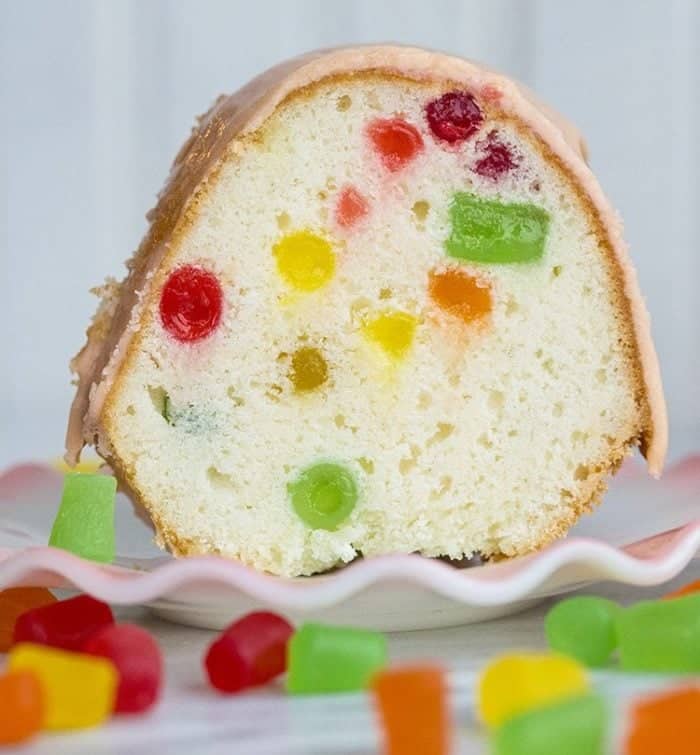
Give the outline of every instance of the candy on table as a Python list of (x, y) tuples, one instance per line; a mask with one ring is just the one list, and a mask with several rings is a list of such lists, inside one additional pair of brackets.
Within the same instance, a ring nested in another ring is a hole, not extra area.
[(129, 624), (112, 624), (104, 627), (91, 634), (82, 648), (83, 653), (108, 659), (114, 664), (119, 677), (114, 709), (117, 713), (137, 713), (146, 711), (156, 703), (160, 694), (163, 678), (163, 662), (159, 646), (151, 634), (141, 627)]
[(677, 589), (663, 596), (663, 600), (673, 599), (700, 592), (700, 580), (696, 580)]
[(366, 199), (357, 189), (352, 186), (347, 186), (341, 190), (337, 202), (335, 213), (336, 222), (342, 228), (346, 229), (353, 226), (366, 216), (369, 210), (369, 205)]
[(576, 596), (559, 602), (549, 611), (545, 619), (545, 630), (549, 646), (553, 650), (573, 657), (588, 666), (597, 667), (606, 664), (617, 645), (615, 629), (615, 619), (620, 608), (615, 602), (594, 596)]
[(396, 172), (402, 170), (420, 154), (424, 148), (423, 140), (417, 128), (401, 118), (393, 118), (389, 119), (376, 119), (367, 126), (367, 134), (374, 150), (384, 168), (391, 172)]
[(307, 623), (295, 632), (288, 646), (287, 671), (287, 690), (295, 694), (337, 693), (362, 690), (368, 687), (373, 676), (387, 664), (386, 638), (380, 632)]
[(320, 462), (305, 468), (288, 486), (288, 491), (294, 511), (305, 524), (314, 529), (334, 530), (350, 516), (357, 502), (358, 494), (356, 482), (351, 472), (339, 464), (331, 462)]
[(429, 275), (429, 293), (431, 298), (442, 310), (466, 323), (471, 323), (484, 317), (490, 313), (492, 308), (492, 300), (490, 287), (488, 283), (477, 278), (460, 269), (448, 269), (441, 271), (432, 271)]
[(113, 710), (118, 680), (118, 673), (112, 662), (102, 658), (26, 643), (13, 646), (8, 658), (8, 668), (12, 671), (31, 671), (38, 677), (45, 694), (45, 729), (76, 729), (97, 725), (107, 718)]
[(313, 390), (325, 383), (328, 377), (328, 368), (326, 360), (319, 349), (309, 346), (297, 348), (292, 354), (289, 378), (297, 392), (305, 392)]
[(428, 103), (425, 108), (427, 121), (430, 129), (437, 138), (451, 144), (458, 144), (465, 141), (477, 133), (483, 121), (483, 116), (480, 108), (475, 99), (470, 93), (463, 91), (452, 91), (444, 94)]
[(380, 313), (363, 323), (363, 331), (367, 338), (377, 345), (389, 356), (398, 360), (406, 354), (412, 345), (418, 321), (416, 317), (406, 312), (395, 310)]
[(65, 475), (61, 504), (50, 534), (49, 545), (69, 551), (81, 557), (100, 562), (109, 563), (113, 561), (115, 552), (114, 508), (117, 480), (107, 475), (72, 473)]
[(422, 666), (391, 668), (379, 672), (372, 680), (372, 689), (382, 723), (386, 755), (448, 755), (450, 739), (448, 693), (444, 671), (437, 666)]
[(10, 672), (0, 676), (0, 745), (14, 744), (24, 741), (40, 731), (44, 724), (45, 716), (45, 706), (44, 693), (39, 678), (31, 671), (18, 670)]
[(15, 625), (18, 617), (27, 611), (57, 602), (56, 598), (48, 589), (33, 587), (19, 587), (17, 588), (10, 588), (0, 591), (0, 652), (6, 652), (12, 645)]
[(465, 192), (456, 192), (449, 208), (451, 234), (445, 242), (446, 253), (455, 258), (490, 264), (521, 263), (534, 261), (542, 257), (549, 225), (549, 215), (545, 210), (532, 204), (518, 203), (505, 203), (495, 200), (481, 198)]
[(621, 668), (625, 670), (671, 672), (700, 672), (700, 594), (692, 594), (683, 597), (662, 601), (645, 601), (621, 610), (615, 618)]
[(608, 716), (604, 703), (599, 696), (591, 694), (573, 697), (542, 707), (531, 709), (506, 720), (492, 735), (491, 755), (603, 755), (606, 751), (606, 739)]
[(285, 671), (287, 644), (294, 630), (291, 624), (282, 617), (271, 612), (262, 611), (252, 613), (236, 621), (220, 634), (210, 646), (205, 657), (205, 667), (210, 683), (221, 692), (231, 693), (266, 683)]
[(301, 230), (283, 236), (273, 247), (273, 254), (275, 258), (278, 272), (285, 282), (290, 286), (302, 292), (312, 292), (323, 286), (333, 277), (335, 270), (335, 256), (331, 243), (326, 239), (308, 230)]
[(510, 717), (535, 707), (541, 706), (565, 697), (585, 693), (590, 686), (585, 668), (572, 658), (557, 654), (515, 653), (501, 656), (487, 666), (480, 679), (478, 701), (480, 717), (488, 726), (497, 726)]
[(87, 595), (80, 595), (73, 598), (32, 609), (19, 616), (14, 627), (13, 643), (32, 643), (51, 646), (68, 650), (79, 651), (91, 634), (105, 626), (114, 624), (114, 617), (108, 605)]
[(695, 686), (672, 689), (640, 699), (633, 704), (630, 710), (628, 730), (625, 738), (624, 755), (696, 755), (700, 749), (700, 687)]
[(221, 321), (223, 310), (223, 293), (217, 277), (211, 272), (199, 266), (185, 265), (174, 270), (168, 278), (162, 290), (159, 308), (161, 322), (165, 330), (175, 339), (183, 343), (196, 342), (206, 338), (214, 332)]

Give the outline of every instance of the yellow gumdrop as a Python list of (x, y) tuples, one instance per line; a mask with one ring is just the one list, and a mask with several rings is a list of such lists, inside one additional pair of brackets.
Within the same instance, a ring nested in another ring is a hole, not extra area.
[(56, 458), (51, 462), (51, 466), (58, 471), (64, 474), (72, 472), (89, 473), (97, 473), (104, 463), (103, 459), (95, 458), (84, 459), (76, 464), (74, 467), (70, 467), (62, 458)]
[(585, 692), (589, 687), (589, 680), (584, 667), (569, 657), (555, 654), (508, 654), (498, 658), (488, 665), (480, 678), (478, 701), (480, 717), (488, 726), (498, 726), (512, 716), (563, 698)]
[(289, 285), (301, 291), (309, 292), (318, 289), (331, 279), (335, 270), (335, 256), (330, 242), (322, 237), (307, 230), (304, 230), (285, 235), (273, 246), (273, 253), (276, 259), (278, 272)]
[(417, 318), (405, 312), (399, 311), (388, 311), (366, 321), (363, 326), (363, 330), (368, 339), (380, 346), (390, 357), (399, 358), (404, 356), (410, 348), (414, 338), (416, 327), (418, 322)]
[(39, 679), (45, 695), (45, 728), (57, 730), (78, 729), (98, 725), (112, 713), (118, 682), (118, 673), (113, 663), (105, 658), (64, 651), (55, 648), (27, 643), (22, 643), (13, 647), (8, 657), (8, 669), (12, 671), (23, 669), (33, 671)]

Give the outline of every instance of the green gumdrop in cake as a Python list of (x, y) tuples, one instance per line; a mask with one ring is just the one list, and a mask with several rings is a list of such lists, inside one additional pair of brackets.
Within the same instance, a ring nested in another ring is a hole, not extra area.
[(305, 524), (314, 529), (334, 530), (349, 517), (357, 502), (358, 494), (354, 476), (345, 468), (337, 463), (321, 462), (308, 467), (300, 473), (298, 477), (288, 485), (288, 491), (294, 511)]
[(65, 475), (63, 493), (60, 507), (53, 525), (49, 541), (50, 546), (63, 549), (81, 557), (99, 562), (110, 563), (114, 560), (115, 550), (114, 507), (117, 483), (114, 477), (97, 474), (70, 473)]
[(444, 244), (449, 256), (460, 259), (491, 264), (522, 263), (536, 261), (542, 257), (550, 221), (549, 214), (541, 208), (529, 203), (504, 203), (494, 200), (482, 199), (466, 192), (456, 192), (449, 209), (452, 232)]

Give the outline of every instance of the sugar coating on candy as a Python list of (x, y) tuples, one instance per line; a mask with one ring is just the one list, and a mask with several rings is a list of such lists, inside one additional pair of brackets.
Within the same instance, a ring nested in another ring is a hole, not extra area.
[(369, 204), (365, 197), (353, 186), (347, 186), (341, 191), (337, 201), (335, 212), (336, 223), (342, 228), (347, 229), (352, 227), (365, 217), (369, 211)]
[(199, 341), (211, 335), (216, 329), (221, 321), (223, 309), (223, 293), (217, 277), (211, 272), (201, 267), (193, 265), (185, 265), (174, 270), (168, 278), (161, 293), (160, 306), (160, 316), (162, 325), (172, 337), (183, 343)]
[(287, 644), (294, 630), (291, 624), (284, 618), (271, 612), (260, 611), (249, 614), (233, 623), (217, 637), (208, 649), (205, 658), (205, 669), (209, 680), (213, 687), (224, 693), (233, 693), (248, 688), (265, 684), (285, 671), (287, 660)]
[(700, 686), (682, 686), (644, 697), (634, 702), (628, 715), (629, 722), (625, 738), (624, 751), (625, 755), (697, 755), (700, 744)]
[(451, 233), (445, 243), (446, 253), (455, 258), (490, 264), (522, 263), (536, 261), (542, 257), (549, 227), (550, 217), (544, 209), (528, 203), (506, 203), (495, 200), (484, 199), (465, 192), (456, 192), (449, 207)]
[(700, 594), (692, 594), (675, 599), (660, 601), (645, 601), (621, 610), (616, 617), (616, 631), (619, 647), (620, 666), (625, 670), (636, 671), (679, 672), (700, 672)]
[(424, 149), (423, 139), (419, 131), (415, 126), (400, 118), (393, 118), (389, 119), (376, 119), (367, 126), (367, 134), (374, 150), (385, 169), (391, 172), (397, 172), (408, 166)]
[(448, 755), (450, 742), (450, 729), (448, 691), (444, 670), (436, 666), (425, 665), (390, 668), (379, 672), (372, 680), (372, 691), (382, 724), (384, 747), (383, 751), (388, 755)]
[(368, 688), (372, 677), (387, 664), (386, 639), (382, 633), (366, 630), (307, 623), (295, 632), (288, 645), (287, 671), (287, 691), (296, 694), (314, 694), (358, 691)]
[(91, 634), (83, 646), (82, 651), (86, 654), (105, 658), (112, 662), (117, 670), (119, 679), (113, 711), (121, 713), (141, 713), (151, 708), (158, 701), (163, 681), (163, 662), (159, 646), (153, 636), (143, 628), (129, 624), (108, 625)]
[(69, 551), (81, 557), (104, 563), (112, 563), (115, 555), (114, 507), (117, 483), (115, 478), (108, 475), (71, 473), (65, 475), (61, 504), (50, 534), (49, 545)]
[(320, 462), (305, 468), (287, 487), (293, 509), (302, 521), (308, 526), (314, 529), (334, 530), (350, 516), (358, 500), (358, 491), (354, 476), (349, 470), (337, 463), (331, 462)]
[(486, 178), (496, 181), (517, 167), (519, 163), (519, 159), (512, 147), (505, 143), (496, 131), (492, 131), (478, 146), (481, 155), (474, 164), (473, 168), (474, 172)]
[(301, 230), (284, 236), (273, 246), (273, 250), (279, 274), (288, 285), (297, 290), (304, 292), (315, 291), (330, 281), (334, 274), (336, 261), (331, 243), (326, 239), (308, 230)]
[(607, 752), (606, 739), (608, 724), (608, 715), (604, 702), (599, 696), (591, 694), (569, 698), (559, 702), (520, 713), (505, 721), (492, 735), (491, 755), (579, 755), (603, 755)]
[(80, 595), (73, 598), (42, 606), (23, 613), (16, 621), (13, 637), (13, 643), (32, 643), (70, 650), (80, 651), (89, 636), (99, 629), (114, 623), (114, 617), (108, 605), (87, 595)]
[(416, 317), (406, 312), (395, 310), (388, 310), (366, 320), (363, 324), (362, 328), (366, 337), (381, 348), (387, 355), (395, 359), (399, 359), (405, 356), (411, 347), (413, 342), (418, 321)]
[(475, 99), (470, 93), (463, 91), (450, 91), (426, 104), (426, 116), (431, 131), (439, 139), (451, 144), (458, 144), (467, 140), (479, 130), (483, 121), (483, 116), (480, 108)]
[(0, 652), (6, 652), (13, 643), (13, 636), (16, 622), (19, 617), (28, 611), (57, 602), (57, 598), (46, 588), (21, 587), (19, 588), (10, 588), (0, 591)]
[(12, 648), (8, 657), (8, 668), (12, 671), (24, 670), (33, 672), (39, 680), (45, 695), (45, 728), (56, 730), (77, 729), (94, 726), (104, 721), (112, 713), (118, 684), (118, 673), (112, 662), (102, 658), (26, 643), (22, 643)]
[(617, 645), (615, 626), (615, 619), (620, 609), (618, 605), (612, 601), (593, 596), (577, 596), (561, 601), (550, 610), (545, 619), (545, 630), (549, 646), (553, 650), (571, 656), (587, 666), (598, 667), (606, 664)]
[(41, 730), (45, 719), (45, 696), (39, 679), (36, 674), (28, 670), (18, 670), (0, 675), (0, 745), (16, 744), (25, 741)]
[(467, 324), (483, 318), (492, 311), (492, 298), (490, 286), (487, 281), (474, 276), (461, 269), (448, 269), (441, 271), (431, 271), (429, 275), (429, 293), (431, 298), (443, 311)]
[(292, 353), (289, 378), (297, 392), (304, 392), (311, 391), (323, 385), (328, 380), (328, 368), (326, 360), (320, 350), (314, 347), (300, 347)]
[(506, 654), (492, 662), (484, 670), (479, 683), (478, 704), (481, 719), (489, 726), (498, 726), (511, 716), (565, 697), (586, 692), (590, 686), (585, 668), (573, 659), (562, 655), (552, 654)]

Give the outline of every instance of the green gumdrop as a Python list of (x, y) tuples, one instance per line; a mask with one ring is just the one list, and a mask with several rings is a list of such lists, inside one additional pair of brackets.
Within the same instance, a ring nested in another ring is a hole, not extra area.
[(634, 671), (681, 672), (700, 672), (700, 593), (674, 599), (658, 601), (644, 601), (620, 611), (616, 621), (621, 668)]
[(504, 203), (493, 200), (482, 199), (469, 193), (457, 192), (453, 198), (449, 211), (452, 228), (451, 234), (445, 243), (446, 252), (451, 256), (460, 259), (493, 264), (532, 262), (542, 257), (550, 220), (549, 214), (541, 208), (531, 204), (517, 203)]
[(314, 694), (348, 692), (366, 689), (375, 673), (387, 664), (386, 640), (383, 634), (372, 631), (307, 623), (297, 630), (288, 644), (287, 655), (287, 691), (296, 694)]
[(358, 497), (357, 487), (353, 475), (341, 465), (329, 462), (322, 462), (311, 466), (302, 471), (296, 479), (288, 485), (288, 490), (294, 510), (304, 523), (315, 529), (334, 530), (350, 515), (356, 504)]
[(550, 610), (545, 619), (545, 631), (548, 643), (552, 650), (568, 655), (589, 667), (598, 667), (606, 664), (617, 645), (615, 629), (615, 619), (620, 609), (618, 605), (612, 601), (593, 596), (578, 596), (561, 601)]
[(599, 696), (591, 694), (569, 698), (561, 702), (514, 716), (497, 729), (492, 737), (491, 750), (492, 755), (602, 755), (606, 752), (605, 745), (608, 717), (604, 702)]
[(114, 508), (117, 483), (114, 477), (97, 474), (70, 473), (65, 475), (61, 504), (52, 528), (48, 545), (69, 551), (81, 557), (99, 562), (110, 563), (114, 560), (115, 552)]

